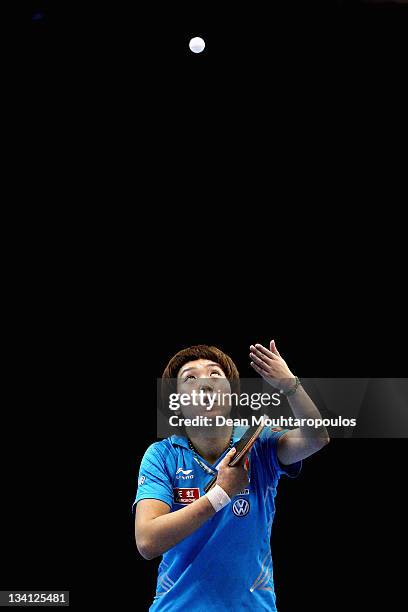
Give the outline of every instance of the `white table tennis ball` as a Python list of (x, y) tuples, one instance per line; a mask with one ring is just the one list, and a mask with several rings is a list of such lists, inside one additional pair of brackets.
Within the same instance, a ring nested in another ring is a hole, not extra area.
[(190, 40), (189, 46), (190, 50), (194, 53), (200, 53), (204, 50), (205, 46), (205, 41), (200, 37), (195, 37)]

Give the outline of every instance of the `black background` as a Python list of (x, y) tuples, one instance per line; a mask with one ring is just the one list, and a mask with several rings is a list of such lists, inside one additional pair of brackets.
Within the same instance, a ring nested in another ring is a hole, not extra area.
[[(9, 312), (4, 325), (11, 338), (6, 361), (7, 401), (3, 409), (1, 533), (2, 555), (2, 588), (70, 589), (72, 604), (95, 600), (126, 609), (146, 609), (154, 591), (156, 562), (144, 562), (135, 549), (130, 508), (135, 494), (138, 466), (146, 448), (155, 438), (155, 381), (174, 352), (193, 343), (214, 343), (235, 358), (242, 376), (249, 375), (248, 345), (275, 338), (281, 353), (299, 376), (406, 376), (402, 218), (398, 203), (404, 121), (403, 79), (406, 63), (406, 11), (402, 8), (346, 3), (283, 3), (270, 10), (231, 5), (211, 9), (202, 2), (131, 9), (120, 4), (89, 6), (65, 2), (15, 5), (3, 22), (7, 118), (12, 135), (7, 155), (17, 173), (6, 212), (5, 302)], [(403, 533), (405, 440), (333, 440), (327, 448), (307, 461), (297, 482), (281, 480), (273, 536), (274, 573), (280, 610), (298, 610), (299, 600), (314, 609), (371, 607), (382, 601), (394, 608), (400, 585), (397, 556)], [(188, 52), (188, 39), (202, 34), (208, 46), (200, 57)], [(31, 16), (42, 9), (45, 17), (33, 22)]]

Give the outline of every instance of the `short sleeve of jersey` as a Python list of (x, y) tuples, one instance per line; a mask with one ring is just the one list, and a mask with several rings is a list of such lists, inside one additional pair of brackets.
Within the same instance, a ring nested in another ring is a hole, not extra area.
[(300, 461), (289, 465), (285, 465), (280, 462), (277, 455), (278, 439), (290, 430), (284, 430), (274, 431), (269, 428), (260, 435), (260, 444), (263, 460), (267, 466), (269, 466), (275, 478), (280, 478), (281, 475), (285, 475), (289, 477), (294, 478), (298, 476), (302, 467), (302, 462)]
[(134, 511), (136, 503), (143, 499), (155, 499), (160, 500), (172, 507), (173, 497), (172, 485), (166, 467), (165, 459), (162, 453), (158, 448), (158, 443), (153, 443), (147, 450), (144, 455), (140, 466), (136, 498), (131, 509)]

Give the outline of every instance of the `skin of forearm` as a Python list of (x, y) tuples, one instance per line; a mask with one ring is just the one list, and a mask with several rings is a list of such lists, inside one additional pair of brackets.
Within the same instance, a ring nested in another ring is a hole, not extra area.
[(215, 514), (215, 511), (205, 495), (184, 508), (178, 511), (159, 516), (149, 521), (145, 536), (146, 543), (142, 546), (145, 558), (152, 559), (162, 554), (180, 542), (193, 533)]
[[(287, 397), (290, 406), (295, 417), (301, 419), (321, 419), (322, 417), (318, 409), (314, 403), (301, 385), (293, 395)], [(322, 441), (330, 439), (327, 430), (323, 425), (316, 428), (305, 425), (298, 428), (301, 436), (303, 436), (309, 440), (318, 440)]]

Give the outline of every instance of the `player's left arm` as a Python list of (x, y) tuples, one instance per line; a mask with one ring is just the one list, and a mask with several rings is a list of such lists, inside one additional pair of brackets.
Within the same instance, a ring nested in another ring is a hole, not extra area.
[[(280, 462), (286, 466), (299, 461), (315, 453), (327, 444), (330, 439), (326, 428), (322, 425), (317, 427), (311, 426), (304, 426), (291, 430), (279, 438), (278, 443), (277, 455)], [(269, 349), (260, 344), (250, 346), (251, 367), (270, 384), (276, 388), (288, 391), (295, 386), (295, 377), (278, 351), (274, 340), (271, 340)], [(322, 419), (321, 415), (318, 409), (301, 385), (299, 385), (294, 393), (287, 398), (295, 417), (299, 419)]]

